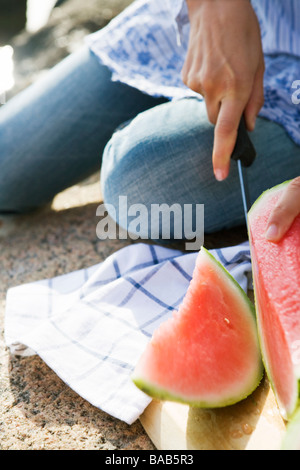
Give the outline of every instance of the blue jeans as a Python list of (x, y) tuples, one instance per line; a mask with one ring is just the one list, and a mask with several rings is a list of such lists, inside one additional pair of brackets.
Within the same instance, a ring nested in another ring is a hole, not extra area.
[[(208, 121), (204, 103), (194, 99), (186, 99), (170, 102), (163, 98), (154, 98), (124, 84), (111, 81), (111, 73), (85, 48), (73, 54), (51, 70), (47, 76), (12, 99), (0, 109), (0, 213), (19, 213), (34, 209), (50, 201), (59, 192), (83, 179), (101, 168), (101, 182), (104, 201), (118, 208), (120, 194), (128, 197), (128, 204), (141, 203), (150, 208), (151, 204), (205, 204), (205, 232), (212, 232), (244, 223), (243, 210), (236, 164), (232, 162), (230, 176), (223, 182), (217, 182), (213, 175), (211, 159), (213, 139), (213, 127)], [(256, 128), (251, 137), (258, 153), (256, 161), (247, 171), (252, 203), (266, 189), (300, 174), (300, 149), (277, 124), (258, 118)], [(122, 225), (125, 219), (117, 221)]]
[(56, 66), (43, 78), (7, 102), (0, 110), (0, 213), (19, 213), (31, 210), (47, 203), (59, 192), (77, 183), (100, 169), (103, 150), (116, 128), (122, 123), (134, 117), (141, 112), (167, 100), (156, 99), (125, 85), (111, 81), (111, 73), (106, 67), (102, 67), (86, 46), (78, 52), (71, 55)]

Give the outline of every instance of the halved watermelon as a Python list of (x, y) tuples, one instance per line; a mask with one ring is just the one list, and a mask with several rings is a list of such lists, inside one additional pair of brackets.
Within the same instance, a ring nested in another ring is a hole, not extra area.
[(277, 399), (280, 410), (285, 419), (289, 418), (296, 409), (298, 398), (298, 386), (300, 375), (300, 215), (295, 221), (285, 237), (278, 243), (269, 242), (265, 236), (268, 219), (272, 210), (288, 183), (288, 181), (263, 193), (251, 208), (248, 216), (255, 298), (259, 335), (263, 359), (267, 373)]
[(300, 410), (299, 408), (289, 423), (282, 443), (281, 450), (300, 450)]
[(247, 397), (258, 385), (262, 377), (263, 369), (258, 339), (254, 307), (242, 289), (218, 261), (206, 250), (202, 248), (197, 258), (192, 280), (182, 304), (169, 320), (161, 324), (148, 344), (137, 365), (133, 375), (133, 381), (141, 389), (152, 397), (181, 402), (200, 407), (219, 407), (233, 404)]

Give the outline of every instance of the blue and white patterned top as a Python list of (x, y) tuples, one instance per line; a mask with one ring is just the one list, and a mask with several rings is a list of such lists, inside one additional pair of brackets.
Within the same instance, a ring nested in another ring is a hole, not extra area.
[[(202, 97), (186, 87), (181, 80), (181, 72), (187, 49), (190, 28), (187, 9), (186, 0), (136, 0), (117, 17), (112, 20), (106, 27), (88, 37), (87, 42), (100, 61), (111, 69), (113, 80), (122, 82), (154, 96), (164, 96), (170, 99), (192, 96)], [(264, 81), (265, 95), (265, 103), (260, 113), (261, 116), (281, 124), (296, 143), (300, 146), (300, 0), (251, 0), (260, 22), (266, 69)]]

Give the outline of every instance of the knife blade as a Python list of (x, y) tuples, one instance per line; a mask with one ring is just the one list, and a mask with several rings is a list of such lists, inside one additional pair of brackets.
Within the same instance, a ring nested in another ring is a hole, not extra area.
[(247, 215), (250, 208), (250, 201), (248, 183), (246, 172), (246, 168), (252, 165), (256, 157), (256, 151), (247, 131), (244, 116), (242, 116), (241, 120), (239, 125), (237, 138), (236, 142), (231, 158), (232, 159), (237, 162), (238, 171), (241, 190), (243, 207), (247, 229), (248, 229), (248, 219)]

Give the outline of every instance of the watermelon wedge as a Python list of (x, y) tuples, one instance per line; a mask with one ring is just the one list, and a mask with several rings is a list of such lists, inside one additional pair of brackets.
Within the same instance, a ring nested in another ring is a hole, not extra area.
[(300, 410), (299, 408), (289, 423), (282, 443), (281, 450), (300, 450)]
[(168, 320), (159, 326), (138, 362), (132, 377), (135, 384), (142, 390), (153, 397), (185, 403), (197, 407), (220, 407), (233, 404), (247, 397), (258, 385), (262, 377), (263, 371), (257, 331), (254, 307), (242, 289), (226, 270), (206, 249), (202, 248), (198, 255), (192, 279), (182, 304), (177, 312)]
[(286, 420), (294, 413), (298, 400), (300, 372), (300, 215), (295, 221), (285, 237), (278, 243), (269, 242), (265, 236), (268, 218), (274, 206), (288, 183), (288, 181), (265, 192), (261, 196), (254, 204), (248, 214), (249, 230), (257, 319), (259, 335), (263, 359), (268, 376), (276, 397), (282, 415)]

